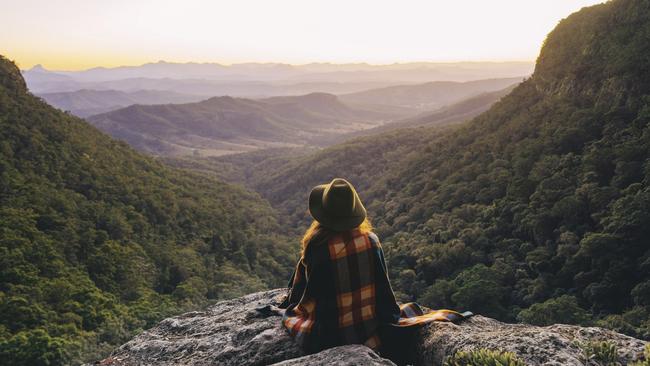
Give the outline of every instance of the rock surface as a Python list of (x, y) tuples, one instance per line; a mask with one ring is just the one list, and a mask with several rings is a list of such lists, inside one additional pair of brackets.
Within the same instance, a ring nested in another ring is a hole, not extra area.
[(318, 353), (288, 360), (273, 365), (276, 366), (319, 365), (373, 365), (394, 366), (395, 364), (388, 359), (382, 358), (366, 346), (360, 345), (347, 345), (328, 349)]
[(616, 344), (620, 358), (628, 362), (642, 358), (645, 342), (634, 338), (601, 328), (576, 326), (559, 324), (545, 327), (541, 327), (524, 324), (508, 324), (480, 316), (475, 316), (458, 325), (450, 323), (435, 323), (420, 330), (420, 342), (417, 346), (416, 356), (416, 364), (440, 365), (445, 358), (460, 350), (469, 350), (479, 348), (495, 349), (513, 352), (529, 365), (549, 365), (581, 366), (586, 364), (580, 344), (598, 341), (608, 341)]
[[(304, 355), (280, 325), (281, 315), (274, 306), (268, 313), (261, 313), (255, 309), (269, 304), (277, 305), (287, 291), (279, 289), (249, 295), (236, 299), (220, 302), (201, 312), (192, 312), (164, 320), (152, 329), (144, 332), (114, 351), (112, 355), (98, 364), (115, 366), (158, 365), (394, 365), (391, 361), (382, 358), (365, 346), (353, 345), (334, 348), (310, 355)], [(621, 358), (627, 362), (641, 358), (645, 342), (606, 329), (563, 325), (540, 327), (523, 324), (508, 324), (480, 316), (476, 316), (458, 325), (447, 323), (432, 323), (420, 329), (415, 347), (415, 365), (441, 365), (445, 358), (460, 350), (483, 348), (511, 351), (531, 365), (586, 365), (578, 343), (607, 340), (616, 344)]]

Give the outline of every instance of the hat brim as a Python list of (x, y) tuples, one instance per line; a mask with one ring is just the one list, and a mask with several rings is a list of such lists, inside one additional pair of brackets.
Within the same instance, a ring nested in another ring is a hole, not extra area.
[(337, 231), (344, 231), (353, 229), (359, 226), (366, 218), (366, 211), (356, 192), (354, 196), (355, 202), (355, 210), (351, 216), (339, 216), (326, 212), (323, 206), (323, 195), (327, 185), (325, 184), (313, 188), (309, 196), (309, 211), (311, 216), (322, 225), (327, 228)]

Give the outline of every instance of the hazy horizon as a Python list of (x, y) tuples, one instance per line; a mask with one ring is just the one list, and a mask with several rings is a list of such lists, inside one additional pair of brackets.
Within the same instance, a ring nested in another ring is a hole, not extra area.
[(136, 66), (161, 60), (172, 63), (217, 63), (224, 65), (247, 63), (277, 63), (300, 65), (315, 63), (388, 65), (397, 63), (516, 62), (534, 62), (545, 36), (559, 21), (580, 8), (603, 2), (600, 0), (504, 1), (488, 3), (470, 0), (443, 3), (412, 0), (399, 4), (390, 2), (378, 3), (366, 0), (349, 3), (341, 0), (304, 2), (289, 0), (273, 2), (246, 0), (234, 3), (219, 4), (197, 0), (158, 2), (148, 0), (135, 2), (123, 0), (109, 2), (70, 0), (65, 6), (37, 0), (24, 0), (5, 9), (0, 18), (5, 30), (0, 36), (3, 51), (24, 70), (39, 64), (50, 70), (83, 70), (96, 67)]
[(51, 68), (41, 63), (34, 64), (29, 67), (22, 67), (19, 62), (20, 69), (24, 71), (39, 67), (48, 71), (59, 72), (72, 72), (87, 71), (95, 69), (137, 68), (142, 66), (158, 64), (181, 65), (211, 65), (227, 67), (245, 65), (287, 65), (296, 67), (300, 67), (316, 65), (343, 66), (364, 66), (370, 68), (379, 68), (383, 67), (416, 65), (420, 64), (427, 65), (455, 65), (470, 64), (474, 65), (485, 64), (529, 64), (534, 65), (535, 59), (531, 60), (469, 60), (447, 61), (412, 61), (385, 63), (357, 62), (338, 62), (316, 61), (300, 63), (279, 62), (271, 61), (246, 61), (230, 63), (215, 61), (207, 61), (203, 62), (195, 61), (183, 61), (153, 60), (140, 63), (112, 65), (113, 66), (99, 65), (92, 66), (76, 69)]

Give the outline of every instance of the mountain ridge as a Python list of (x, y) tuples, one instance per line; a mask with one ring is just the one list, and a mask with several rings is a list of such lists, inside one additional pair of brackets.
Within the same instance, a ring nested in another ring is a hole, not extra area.
[(111, 111), (129, 106), (135, 104), (150, 104), (186, 103), (199, 101), (205, 99), (205, 97), (168, 91), (148, 90), (141, 90), (130, 92), (126, 92), (115, 90), (105, 90), (81, 89), (73, 92), (40, 93), (35, 95), (40, 97), (53, 106), (82, 118)]
[(414, 108), (421, 111), (432, 111), (441, 107), (487, 92), (493, 92), (521, 82), (523, 78), (515, 77), (511, 78), (493, 78), (461, 82), (447, 81), (434, 81), (420, 84), (391, 86), (342, 95), (340, 96), (342, 100), (350, 104), (354, 103), (370, 105), (383, 104)]
[(336, 96), (323, 93), (313, 93), (303, 96), (281, 97), (257, 100), (226, 96), (210, 98), (201, 102), (173, 105), (132, 106), (106, 113), (89, 117), (88, 121), (104, 131), (116, 137), (127, 141), (137, 148), (154, 154), (171, 155), (199, 153), (209, 155), (258, 149), (265, 146), (293, 146), (305, 143), (319, 136), (349, 130), (360, 129), (367, 125), (371, 126), (380, 123), (383, 114), (361, 109), (353, 109), (341, 103)]
[[(353, 75), (358, 72), (365, 73), (388, 71), (396, 72), (405, 71), (417, 72), (430, 70), (439, 75), (452, 74), (464, 75), (463, 79), (470, 80), (476, 75), (488, 75), (493, 74), (502, 77), (524, 75), (529, 74), (532, 62), (428, 62), (400, 63), (377, 65), (362, 63), (335, 64), (331, 63), (314, 63), (297, 65), (278, 63), (246, 63), (227, 65), (216, 63), (202, 63), (190, 62), (184, 63), (160, 61), (134, 66), (100, 67), (76, 71), (50, 71), (39, 65), (23, 72), (28, 73), (52, 73), (73, 78), (80, 81), (103, 81), (121, 79), (133, 77), (149, 77), (158, 78), (162, 77), (183, 78), (231, 79), (266, 80), (294, 79), (315, 80), (333, 80), (328, 74), (346, 73)], [(404, 81), (397, 76), (393, 81)], [(419, 81), (423, 78), (417, 78), (413, 81)]]

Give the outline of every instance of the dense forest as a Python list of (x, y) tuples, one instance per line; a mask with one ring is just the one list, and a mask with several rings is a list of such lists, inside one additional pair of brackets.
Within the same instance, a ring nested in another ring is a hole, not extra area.
[[(647, 0), (615, 0), (581, 10), (560, 22), (545, 41), (533, 75), (481, 115), (461, 125), (402, 129), (359, 138), (323, 150), (277, 149), (210, 159), (194, 158), (155, 160), (105, 135), (82, 120), (51, 107), (29, 93), (16, 65), (0, 57), (0, 365), (68, 364), (97, 358), (165, 316), (264, 288), (284, 285), (296, 254), (297, 238), (309, 222), (306, 199), (311, 188), (336, 176), (348, 178), (358, 189), (385, 248), (392, 282), (401, 300), (415, 300), (428, 306), (468, 310), (506, 321), (538, 324), (567, 323), (603, 326), (650, 340), (650, 4)], [(223, 181), (243, 183), (250, 190)]]
[(294, 261), (295, 247), (281, 235), (273, 210), (258, 195), (200, 174), (170, 169), (101, 133), (84, 121), (55, 109), (28, 93), (17, 66), (0, 56), (0, 365), (50, 365), (76, 363), (99, 358), (143, 329), (151, 326), (164, 317), (203, 306), (210, 301), (237, 296), (261, 289), (283, 285)]
[(357, 186), (383, 240), (395, 289), (403, 300), (415, 300), (432, 307), (447, 307), (472, 311), (507, 321), (523, 321), (537, 324), (566, 323), (593, 324), (608, 327), (641, 338), (650, 339), (650, 58), (650, 2), (641, 0), (616, 0), (584, 9), (564, 19), (546, 39), (536, 65), (535, 73), (489, 110), (461, 127), (406, 129), (346, 142), (319, 152), (292, 157), (285, 153), (263, 155), (236, 156), (194, 163), (204, 170), (214, 169), (259, 191), (282, 215), (282, 222), (299, 234), (308, 221), (305, 199), (311, 187), (339, 175), (348, 178)]

